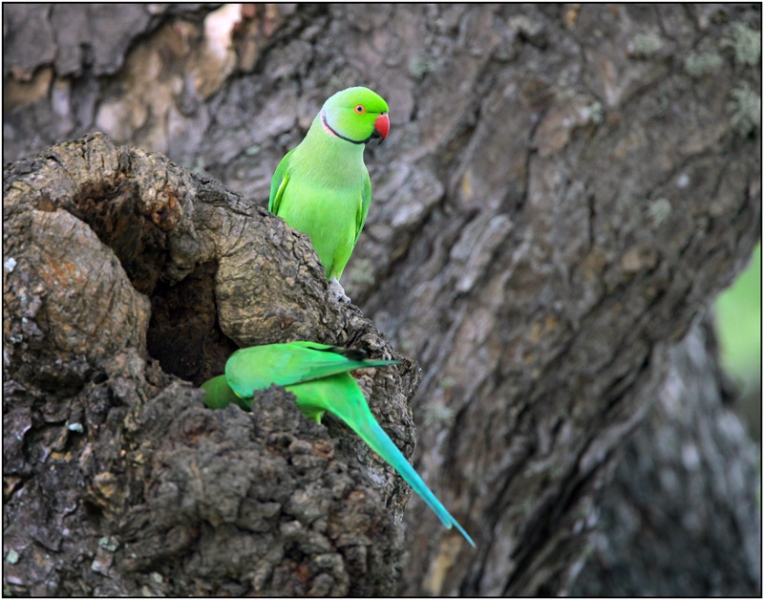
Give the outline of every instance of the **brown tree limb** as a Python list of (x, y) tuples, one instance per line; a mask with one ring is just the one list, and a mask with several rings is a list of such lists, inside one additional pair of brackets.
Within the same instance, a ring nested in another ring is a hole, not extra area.
[[(6, 545), (17, 556), (5, 578), (12, 591), (39, 594), (242, 594), (246, 591), (297, 594), (378, 594), (391, 591), (393, 569), (402, 549), (401, 513), (409, 493), (387, 465), (344, 428), (330, 438), (326, 428), (305, 420), (288, 393), (273, 389), (259, 399), (251, 416), (234, 407), (214, 413), (203, 406), (202, 393), (177, 377), (198, 383), (219, 372), (235, 346), (303, 339), (355, 345), (375, 356), (392, 356), (392, 349), (358, 310), (329, 301), (323, 271), (307, 238), (209, 179), (183, 170), (161, 156), (113, 144), (105, 135), (95, 134), (10, 166), (4, 174), (5, 473), (7, 500), (4, 525)], [(413, 452), (413, 427), (407, 402), (419, 379), (417, 366), (406, 359), (400, 368), (361, 377), (380, 421), (407, 453)]]

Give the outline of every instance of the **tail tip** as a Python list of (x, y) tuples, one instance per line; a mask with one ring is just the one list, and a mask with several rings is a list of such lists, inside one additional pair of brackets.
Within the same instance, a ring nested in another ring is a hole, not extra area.
[(476, 544), (471, 537), (466, 531), (456, 520), (452, 519), (452, 523), (455, 527), (469, 543), (473, 548), (476, 548)]

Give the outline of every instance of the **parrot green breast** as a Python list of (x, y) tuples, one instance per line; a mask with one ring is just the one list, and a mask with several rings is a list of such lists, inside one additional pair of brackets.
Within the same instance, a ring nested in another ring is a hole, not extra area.
[(286, 171), (287, 181), (282, 193), (276, 214), (284, 219), (291, 227), (309, 235), (326, 273), (327, 278), (340, 277), (355, 245), (364, 217), (364, 191), (370, 190), (369, 175), (363, 161), (363, 147), (326, 136), (320, 131), (321, 137), (314, 144), (311, 135), (289, 155)]

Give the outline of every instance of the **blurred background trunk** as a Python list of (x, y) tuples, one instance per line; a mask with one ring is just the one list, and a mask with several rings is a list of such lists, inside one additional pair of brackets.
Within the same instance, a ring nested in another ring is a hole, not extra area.
[[(421, 386), (410, 404), (418, 430), (414, 465), (479, 546), (474, 552), (414, 497), (405, 512), (406, 542), (396, 589), (401, 594), (757, 595), (761, 591), (757, 450), (728, 406), (733, 395), (719, 368), (714, 333), (706, 315), (716, 294), (744, 267), (761, 232), (760, 7), (723, 5), (444, 5), (34, 5), (4, 5), (4, 161), (9, 162), (94, 129), (219, 179), (254, 206), (266, 206), (271, 175), (282, 155), (299, 142), (325, 99), (339, 89), (366, 84), (390, 104), (391, 134), (383, 146), (370, 145), (366, 153), (374, 193), (367, 224), (342, 281), (347, 293), (397, 350), (422, 366)], [(37, 476), (6, 472), (6, 500), (12, 505)], [(19, 593), (38, 589), (22, 576), (13, 581)], [(156, 310), (156, 287), (142, 288), (130, 277)], [(46, 593), (74, 593), (67, 583), (56, 583)], [(41, 554), (34, 541), (26, 557)]]

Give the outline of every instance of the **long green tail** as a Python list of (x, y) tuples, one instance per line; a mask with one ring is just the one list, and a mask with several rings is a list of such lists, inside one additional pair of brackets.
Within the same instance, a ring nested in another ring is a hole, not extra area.
[(474, 548), (476, 544), (463, 528), (450, 514), (425, 483), (378, 423), (372, 422), (353, 428), (365, 442), (397, 470), (403, 478), (437, 515), (445, 526), (450, 529), (452, 524)]
[(374, 418), (360, 388), (354, 378), (348, 373), (342, 373), (316, 381), (307, 382), (287, 387), (297, 398), (297, 402), (303, 412), (307, 410), (327, 410), (342, 420), (349, 426), (376, 452), (392, 466), (437, 515), (446, 528), (455, 527), (474, 548), (476, 544), (463, 528), (450, 514), (425, 483)]

